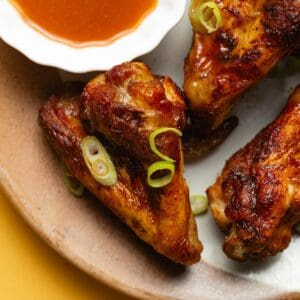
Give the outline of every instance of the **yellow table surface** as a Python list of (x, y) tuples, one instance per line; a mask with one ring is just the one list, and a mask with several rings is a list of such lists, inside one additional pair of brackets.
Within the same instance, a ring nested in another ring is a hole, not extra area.
[(23, 220), (0, 189), (0, 294), (0, 299), (9, 300), (80, 300), (109, 299), (127, 300), (131, 299), (107, 287), (88, 276), (76, 268), (61, 257), (40, 239)]

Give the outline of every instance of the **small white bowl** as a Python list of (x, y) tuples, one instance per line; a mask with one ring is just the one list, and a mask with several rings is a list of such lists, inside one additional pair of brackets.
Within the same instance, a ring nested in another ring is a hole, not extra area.
[(44, 65), (52, 66), (72, 72), (77, 73), (92, 71), (106, 70), (125, 61), (130, 61), (135, 58), (151, 51), (157, 46), (170, 29), (176, 25), (182, 17), (184, 13), (186, 5), (186, 0), (159, 0), (156, 8), (141, 24), (136, 30), (108, 45), (102, 46), (93, 46), (78, 48), (52, 40), (36, 30), (26, 23), (19, 13), (8, 0), (0, 0), (0, 37), (7, 43), (21, 52), (34, 62)]

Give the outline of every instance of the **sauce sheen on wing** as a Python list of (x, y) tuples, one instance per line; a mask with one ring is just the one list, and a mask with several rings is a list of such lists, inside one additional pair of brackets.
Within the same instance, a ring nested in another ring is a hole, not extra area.
[(194, 33), (193, 44), (185, 63), (185, 77), (184, 88), (191, 114), (191, 121), (200, 134), (209, 134), (220, 126), (228, 115), (236, 102), (237, 97), (266, 75), (278, 62), (282, 58), (300, 47), (300, 0), (219, 0), (218, 3), (222, 17), (222, 26), (216, 31), (210, 34)]

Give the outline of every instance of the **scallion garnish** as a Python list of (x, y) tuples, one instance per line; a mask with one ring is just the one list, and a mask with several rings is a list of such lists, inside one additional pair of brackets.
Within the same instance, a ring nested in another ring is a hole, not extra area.
[(300, 235), (300, 221), (299, 223), (295, 225), (295, 229), (296, 233)]
[[(171, 183), (173, 179), (175, 172), (175, 165), (173, 162), (163, 161), (159, 161), (154, 163), (148, 168), (148, 174), (147, 179), (148, 185), (152, 187), (153, 188), (161, 188)], [(158, 178), (153, 178), (153, 175), (158, 172), (162, 172), (160, 171), (168, 171), (168, 174), (162, 177)]]
[(190, 19), (194, 29), (197, 32), (204, 33), (206, 32), (211, 33), (217, 31), (221, 27), (222, 19), (221, 13), (220, 9), (216, 3), (212, 1), (205, 2), (203, 3), (198, 0), (193, 0), (190, 9)]
[(61, 167), (62, 169), (62, 174), (64, 182), (68, 189), (73, 195), (77, 197), (81, 197), (83, 195), (84, 189), (83, 185), (76, 179), (74, 177), (70, 176), (69, 170), (68, 169), (64, 163), (63, 162)]
[(86, 137), (82, 140), (81, 147), (85, 163), (86, 164), (94, 179), (101, 184), (105, 186), (111, 186), (115, 184), (117, 180), (117, 174), (113, 163), (109, 155), (106, 150), (97, 138), (93, 136), (88, 136), (90, 137)]
[[(176, 128), (166, 127), (162, 127), (153, 131), (149, 136), (149, 142), (151, 149), (156, 155), (162, 159), (162, 161), (155, 162), (148, 168), (148, 172), (147, 181), (149, 185), (154, 188), (160, 188), (165, 186), (171, 183), (173, 179), (175, 172), (175, 160), (160, 152), (157, 147), (155, 139), (159, 135), (166, 132), (172, 132), (178, 135), (178, 136), (182, 136), (182, 132)], [(158, 178), (153, 178), (153, 175), (160, 171), (168, 171), (168, 174), (162, 177)]]
[(194, 195), (190, 197), (191, 207), (193, 215), (199, 215), (205, 213), (208, 209), (208, 200), (206, 196), (200, 195)]
[(163, 160), (169, 162), (175, 162), (175, 160), (174, 160), (160, 152), (157, 148), (155, 140), (157, 136), (161, 134), (169, 131), (175, 133), (179, 136), (182, 136), (182, 132), (175, 128), (163, 127), (153, 131), (149, 136), (149, 143), (152, 151)]

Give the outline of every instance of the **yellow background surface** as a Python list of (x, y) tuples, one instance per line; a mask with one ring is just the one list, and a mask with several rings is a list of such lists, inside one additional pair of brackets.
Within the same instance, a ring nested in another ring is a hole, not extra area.
[(7, 300), (74, 300), (114, 299), (123, 300), (130, 300), (130, 298), (110, 289), (102, 284), (97, 282), (73, 266), (61, 257), (41, 240), (29, 227), (22, 219), (4, 194), (0, 188), (0, 299)]

